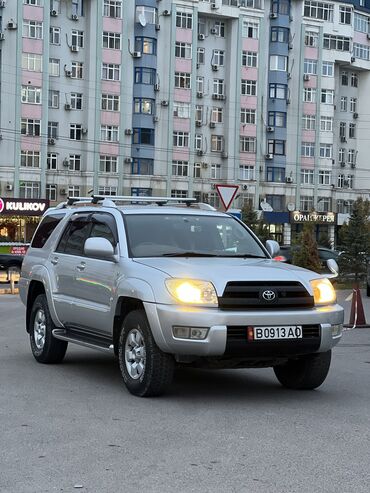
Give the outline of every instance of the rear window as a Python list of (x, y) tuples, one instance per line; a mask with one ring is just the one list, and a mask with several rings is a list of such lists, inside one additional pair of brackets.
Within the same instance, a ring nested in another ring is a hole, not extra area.
[(42, 220), (36, 231), (31, 243), (31, 248), (43, 248), (43, 247), (53, 231), (62, 219), (63, 219), (64, 215), (59, 215), (55, 216), (49, 215)]

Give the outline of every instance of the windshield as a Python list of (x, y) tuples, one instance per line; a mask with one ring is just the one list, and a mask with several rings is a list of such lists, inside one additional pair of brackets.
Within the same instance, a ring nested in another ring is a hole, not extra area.
[(266, 254), (246, 228), (233, 218), (225, 216), (221, 217), (202, 215), (160, 214), (151, 214), (145, 215), (141, 214), (133, 215), (125, 215), (129, 250), (132, 257), (192, 256), (207, 257), (215, 256), (222, 257), (239, 257), (266, 258)]

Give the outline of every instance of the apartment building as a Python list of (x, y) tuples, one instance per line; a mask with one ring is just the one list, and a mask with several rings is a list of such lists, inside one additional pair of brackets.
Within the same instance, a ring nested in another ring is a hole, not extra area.
[(239, 184), (240, 192), (235, 207), (241, 207), (246, 200), (262, 210), (273, 234), (280, 242), (289, 243), (304, 221), (315, 221), (318, 229), (334, 238), (336, 228), (347, 218), (356, 197), (370, 198), (370, 164), (367, 158), (370, 147), (370, 78), (369, 1), (352, 2), (268, 0), (176, 0), (32, 0), (14, 1), (0, 1), (0, 128), (0, 197), (49, 199), (53, 205), (68, 196), (85, 195), (92, 191), (105, 194), (194, 196), (215, 206), (219, 205), (215, 183)]

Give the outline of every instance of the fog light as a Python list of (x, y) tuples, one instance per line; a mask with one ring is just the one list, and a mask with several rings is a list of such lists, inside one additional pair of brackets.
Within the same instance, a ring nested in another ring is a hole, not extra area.
[(175, 338), (188, 339), (190, 338), (190, 328), (188, 327), (182, 327), (174, 326), (172, 330), (173, 331), (173, 335)]
[(203, 340), (207, 337), (209, 329), (207, 328), (194, 328), (177, 326), (173, 326), (172, 330), (174, 338), (184, 339), (188, 339)]
[(342, 332), (343, 326), (342, 324), (338, 324), (336, 325), (332, 325), (332, 336), (334, 337), (340, 335)]
[(191, 328), (191, 336), (190, 334), (191, 339), (195, 339), (202, 340), (206, 338), (208, 333), (208, 328)]

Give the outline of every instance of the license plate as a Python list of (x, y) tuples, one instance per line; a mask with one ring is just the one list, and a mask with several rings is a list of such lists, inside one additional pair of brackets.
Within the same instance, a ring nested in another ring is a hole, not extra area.
[(254, 327), (253, 332), (254, 340), (275, 340), (298, 339), (302, 339), (302, 326), (275, 326), (273, 327)]

